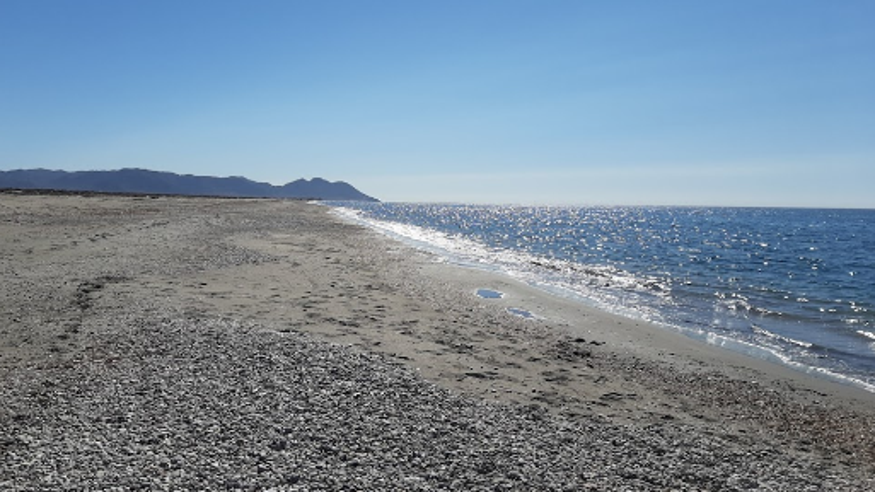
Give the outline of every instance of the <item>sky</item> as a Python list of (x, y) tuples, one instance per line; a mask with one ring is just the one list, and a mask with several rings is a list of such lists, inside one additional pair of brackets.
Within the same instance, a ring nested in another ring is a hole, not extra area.
[(244, 177), (276, 184), (313, 177), (345, 181), (384, 201), (602, 205), (723, 205), (875, 208), (875, 2), (868, 0), (607, 1), (511, 0), (185, 0), (0, 0), (0, 170), (42, 168), (72, 171), (136, 167), (187, 174)]

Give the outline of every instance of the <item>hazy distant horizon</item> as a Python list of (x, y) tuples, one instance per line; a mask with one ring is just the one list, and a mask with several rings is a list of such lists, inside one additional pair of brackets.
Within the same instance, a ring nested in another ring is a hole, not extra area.
[[(395, 198), (391, 199), (378, 196), (363, 188), (358, 184), (345, 179), (328, 179), (320, 175), (306, 175), (288, 178), (284, 181), (273, 182), (255, 179), (240, 173), (228, 175), (217, 175), (186, 173), (145, 168), (84, 169), (73, 171), (64, 169), (30, 168), (51, 171), (82, 172), (99, 171), (117, 171), (123, 169), (138, 169), (159, 172), (170, 172), (181, 175), (185, 174), (198, 176), (222, 178), (244, 178), (254, 182), (265, 183), (275, 186), (282, 186), (298, 180), (310, 181), (314, 179), (325, 179), (330, 182), (344, 182), (351, 185), (363, 193), (377, 198), (380, 202), (460, 205), (509, 206), (532, 206), (607, 207), (690, 207), (713, 208), (794, 208), (823, 209), (852, 209), (875, 210), (875, 206), (862, 206), (846, 205), (820, 206), (808, 204), (750, 203), (722, 203), (718, 204), (706, 202), (647, 202), (643, 201), (613, 202), (606, 200), (601, 202), (591, 201), (532, 200), (502, 201), (490, 200), (484, 197), (467, 200), (456, 200), (441, 198), (442, 194), (440, 189), (434, 191), (436, 198), (406, 199)], [(9, 170), (25, 170), (19, 167)]]

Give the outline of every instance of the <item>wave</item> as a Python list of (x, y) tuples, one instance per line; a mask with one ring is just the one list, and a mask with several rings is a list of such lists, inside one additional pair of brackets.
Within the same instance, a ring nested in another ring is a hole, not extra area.
[(861, 389), (868, 392), (875, 393), (875, 379), (862, 375), (855, 375), (845, 374), (829, 368), (801, 362), (782, 350), (724, 336), (709, 332), (701, 331), (701, 337), (692, 337), (702, 339), (709, 344), (760, 359), (773, 361), (791, 368), (797, 371), (813, 376), (834, 381)]
[(586, 265), (567, 260), (543, 257), (535, 254), (501, 248), (490, 247), (480, 242), (461, 236), (419, 226), (371, 218), (358, 210), (345, 207), (334, 207), (335, 211), (341, 216), (370, 227), (427, 251), (438, 254), (455, 263), (469, 266), (473, 265), (500, 270), (515, 277), (533, 278), (550, 278), (552, 282), (569, 287), (583, 285), (591, 287), (621, 289), (668, 295), (671, 291), (670, 285), (656, 278), (639, 276), (610, 265)]
[(361, 211), (346, 207), (333, 207), (333, 211), (342, 217), (377, 230), (392, 237), (414, 245), (421, 249), (435, 253), (449, 254), (461, 263), (477, 262), (488, 253), (488, 248), (480, 243), (463, 237), (404, 223), (378, 220), (368, 217)]
[(754, 333), (771, 339), (809, 349), (813, 347), (813, 343), (798, 340), (774, 333), (754, 325), (751, 328)]
[(875, 332), (863, 330), (857, 330), (856, 333), (863, 336), (864, 337), (873, 340), (875, 340)]
[(728, 293), (718, 292), (714, 294), (718, 301), (717, 305), (725, 309), (736, 312), (740, 312), (760, 316), (783, 316), (783, 313), (781, 313), (757, 306), (751, 303), (749, 298), (743, 295), (736, 293)]

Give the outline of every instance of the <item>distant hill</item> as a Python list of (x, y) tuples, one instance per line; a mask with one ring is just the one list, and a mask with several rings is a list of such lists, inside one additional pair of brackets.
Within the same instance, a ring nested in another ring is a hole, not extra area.
[(346, 182), (330, 182), (320, 178), (309, 180), (301, 179), (279, 186), (253, 181), (243, 177), (219, 177), (184, 175), (140, 169), (126, 169), (106, 171), (87, 171), (71, 172), (40, 169), (0, 171), (0, 188), (105, 192), (242, 197), (262, 197), (331, 200), (379, 201), (374, 198), (364, 194)]

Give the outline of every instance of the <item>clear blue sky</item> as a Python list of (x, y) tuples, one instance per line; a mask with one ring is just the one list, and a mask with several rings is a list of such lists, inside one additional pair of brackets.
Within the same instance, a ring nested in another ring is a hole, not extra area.
[(468, 0), (232, 1), (0, 0), (0, 169), (36, 168), (76, 170), (136, 167), (215, 176), (239, 175), (279, 184), (306, 176), (343, 180), (385, 201), (450, 201), (504, 203), (843, 206), (875, 207), (875, 0), (632, 1)]

